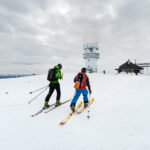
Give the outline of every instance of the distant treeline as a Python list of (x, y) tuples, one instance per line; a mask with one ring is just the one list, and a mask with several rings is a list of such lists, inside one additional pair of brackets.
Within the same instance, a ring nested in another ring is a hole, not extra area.
[(9, 78), (15, 78), (22, 77), (36, 75), (34, 74), (15, 74), (11, 75), (0, 75), (0, 79)]

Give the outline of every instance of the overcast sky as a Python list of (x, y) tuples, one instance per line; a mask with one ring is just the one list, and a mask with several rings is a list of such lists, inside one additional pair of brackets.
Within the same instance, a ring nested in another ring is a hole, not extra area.
[(31, 73), (46, 73), (49, 68), (62, 62), (64, 72), (76, 72), (80, 70), (80, 68), (84, 66), (83, 53), (83, 34), (89, 30), (96, 30), (98, 33), (100, 38), (99, 43), (99, 48), (100, 58), (98, 61), (99, 72), (105, 69), (108, 73), (115, 73), (114, 69), (118, 67), (129, 59), (134, 62), (136, 58), (136, 62), (150, 62), (150, 0), (0, 0), (0, 74)]

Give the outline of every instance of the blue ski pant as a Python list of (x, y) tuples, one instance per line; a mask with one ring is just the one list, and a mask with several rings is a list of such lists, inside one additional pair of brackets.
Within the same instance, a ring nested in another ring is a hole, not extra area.
[(82, 93), (84, 101), (84, 102), (88, 102), (88, 91), (85, 87), (85, 89), (76, 89), (76, 92), (74, 97), (71, 102), (71, 104), (73, 103), (77, 104), (76, 103), (78, 99), (81, 94)]

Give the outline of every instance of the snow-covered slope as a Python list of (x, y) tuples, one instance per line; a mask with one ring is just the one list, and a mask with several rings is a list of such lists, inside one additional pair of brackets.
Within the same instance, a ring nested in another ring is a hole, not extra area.
[[(43, 106), (45, 97), (48, 91), (45, 92), (36, 99), (31, 104), (27, 104), (31, 99), (39, 93), (29, 94), (30, 91), (32, 91), (49, 84), (46, 80), (46, 75), (43, 75), (28, 77), (13, 79), (1, 79), (0, 82), (0, 149), (3, 150), (66, 150), (84, 150), (82, 149), (91, 150), (150, 150), (150, 145), (149, 141), (150, 137), (150, 96), (149, 91), (150, 81), (150, 77), (146, 76), (113, 75), (89, 74), (92, 90), (92, 97), (95, 97), (95, 101), (90, 108), (90, 119), (87, 118), (87, 111), (79, 115), (72, 116), (68, 123), (61, 127), (58, 123), (70, 113), (69, 103), (61, 106), (47, 114), (43, 113), (36, 117), (32, 118), (31, 115), (37, 111)], [(60, 82), (62, 90), (62, 101), (74, 96), (73, 79), (75, 74), (65, 74), (63, 81)], [(56, 94), (54, 94), (51, 99), (50, 103), (56, 102), (55, 101)], [(79, 100), (83, 100), (81, 96)]]

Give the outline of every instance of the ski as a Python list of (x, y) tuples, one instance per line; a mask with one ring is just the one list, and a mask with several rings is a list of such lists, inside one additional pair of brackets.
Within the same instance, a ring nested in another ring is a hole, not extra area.
[(48, 109), (46, 109), (45, 113), (47, 113), (62, 105), (70, 101), (72, 99), (68, 99), (70, 100), (67, 100), (63, 102), (58, 106), (55, 106), (51, 108), (50, 106)]
[[(45, 108), (43, 108), (37, 112), (36, 113), (31, 115), (31, 117), (34, 117), (38, 115), (43, 112), (44, 109), (45, 111)], [(54, 105), (56, 104), (52, 104), (51, 106), (50, 104), (50, 107)], [(48, 109), (47, 107), (46, 109)]]
[[(85, 108), (84, 107), (78, 111), (77, 112), (78, 114), (82, 113), (85, 109), (89, 107), (89, 106)], [(90, 105), (94, 102), (94, 98), (93, 97), (90, 101), (89, 105)]]
[(36, 113), (31, 115), (31, 117), (34, 117), (41, 113), (42, 113), (43, 109), (43, 108), (37, 112)]
[(81, 101), (77, 106), (75, 112), (71, 112), (64, 120), (59, 123), (60, 125), (64, 125), (72, 116), (72, 115), (80, 109), (83, 103), (83, 101)]
[[(52, 110), (50, 109), (51, 107), (56, 105), (56, 103), (51, 104), (48, 108), (43, 108), (34, 114), (31, 115), (31, 117), (34, 117), (38, 115), (43, 112), (43, 111), (48, 109), (49, 111), (49, 109)], [(70, 98), (69, 100), (62, 102), (63, 104), (71, 100)], [(55, 108), (54, 106), (53, 109)]]

